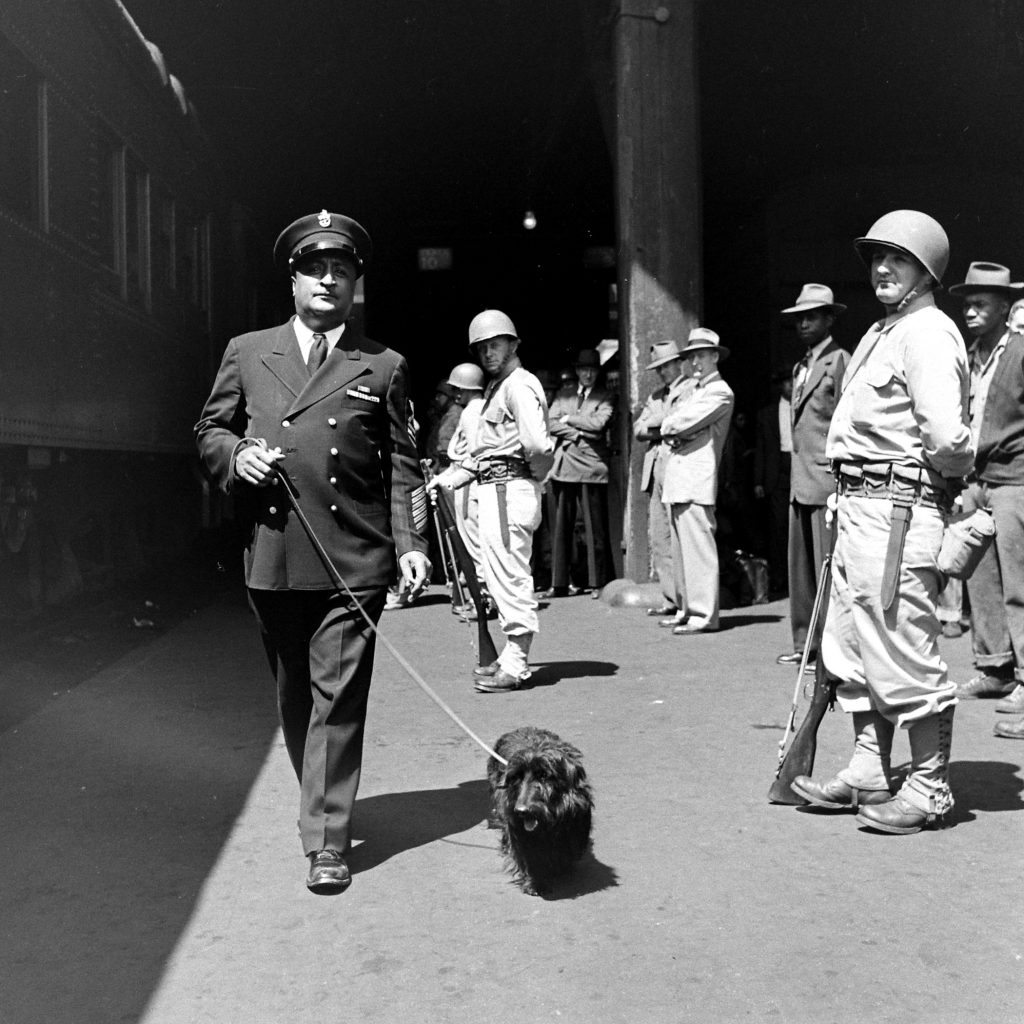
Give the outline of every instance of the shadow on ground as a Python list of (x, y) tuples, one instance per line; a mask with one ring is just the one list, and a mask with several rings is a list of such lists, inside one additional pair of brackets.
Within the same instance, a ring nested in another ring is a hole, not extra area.
[(551, 686), (563, 680), (592, 677), (606, 677), (615, 676), (619, 670), (619, 664), (603, 661), (576, 660), (572, 661), (561, 661), (541, 662), (534, 664), (531, 686)]
[(371, 837), (352, 849), (348, 862), (353, 874), (368, 870), (404, 852), (462, 832), (483, 821), (488, 811), (488, 784), (483, 779), (460, 783), (457, 787), (433, 790), (390, 793), (358, 799), (354, 812), (355, 840)]

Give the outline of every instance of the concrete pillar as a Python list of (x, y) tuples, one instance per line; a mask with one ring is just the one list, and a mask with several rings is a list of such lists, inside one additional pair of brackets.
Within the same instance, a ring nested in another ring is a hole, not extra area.
[[(614, 71), (620, 344), (624, 399), (634, 411), (659, 383), (646, 367), (651, 343), (669, 338), (684, 341), (691, 328), (699, 324), (702, 310), (702, 205), (696, 39), (697, 0), (614, 0), (612, 7), (612, 47)], [(624, 575), (642, 582), (648, 578), (647, 497), (639, 489), (644, 446), (633, 443), (631, 417), (622, 416), (622, 450), (630, 452), (624, 534), (626, 545)]]

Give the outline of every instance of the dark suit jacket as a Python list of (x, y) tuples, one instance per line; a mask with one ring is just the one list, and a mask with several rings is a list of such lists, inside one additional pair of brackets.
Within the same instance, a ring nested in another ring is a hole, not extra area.
[[(615, 409), (615, 397), (603, 387), (594, 385), (581, 407), (577, 408), (578, 396), (576, 387), (562, 390), (556, 397), (549, 411), (549, 431), (556, 441), (553, 466), (549, 479), (571, 483), (608, 483), (610, 451), (607, 439), (607, 429)], [(567, 417), (567, 423), (560, 422), (563, 416)]]
[(224, 491), (232, 491), (251, 528), (245, 555), (246, 584), (257, 590), (320, 590), (333, 586), (279, 485), (257, 488), (233, 480), (234, 454), (244, 438), (263, 438), (271, 449), (280, 447), (286, 456), (282, 463), (294, 485), (307, 518), (348, 585), (354, 589), (387, 585), (395, 570), (395, 552), (425, 551), (426, 504), (421, 470), (409, 428), (408, 369), (403, 356), (361, 335), (351, 322), (322, 367), (310, 378), (304, 366), (291, 321), (280, 326), (231, 339), (195, 433), (199, 452), (211, 476)]
[(798, 404), (794, 379), (793, 412), (793, 451), (791, 463), (791, 500), (807, 505), (824, 505), (835, 488), (835, 482), (825, 452), (826, 441), (832, 416), (841, 391), (842, 381), (850, 355), (837, 344), (831, 340), (812, 364)]

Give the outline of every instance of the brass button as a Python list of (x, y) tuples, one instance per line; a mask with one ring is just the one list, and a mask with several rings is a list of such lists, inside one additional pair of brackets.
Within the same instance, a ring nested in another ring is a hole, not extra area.
[(270, 506), (268, 510), (271, 515), (272, 513), (272, 515), (277, 513), (277, 508), (274, 506)]
[(327, 423), (328, 421), (329, 426), (333, 428), (336, 427), (337, 423), (336, 419), (333, 417), (329, 417)]
[(334, 447), (333, 446), (330, 450), (330, 454), (335, 457), (337, 457), (339, 453), (338, 449)]
[(286, 419), (282, 421), (282, 426), (286, 428), (290, 427), (290, 425), (291, 425), (289, 420)]

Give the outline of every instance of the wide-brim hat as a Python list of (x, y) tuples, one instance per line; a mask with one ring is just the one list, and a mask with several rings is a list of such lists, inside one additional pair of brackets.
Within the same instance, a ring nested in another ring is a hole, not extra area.
[(685, 358), (697, 351), (706, 350), (718, 351), (720, 360), (726, 359), (730, 355), (730, 350), (721, 344), (719, 336), (715, 331), (702, 327), (691, 329), (686, 346), (682, 350), (681, 355)]
[(793, 315), (816, 309), (825, 308), (837, 316), (847, 309), (846, 305), (836, 302), (831, 288), (822, 284), (808, 283), (803, 286), (794, 305), (781, 310), (782, 315)]
[(651, 362), (647, 365), (647, 369), (654, 369), (676, 359), (684, 358), (679, 344), (673, 340), (666, 340), (652, 344), (650, 351)]
[(355, 220), (339, 214), (331, 213), (324, 209), (319, 213), (301, 217), (283, 230), (275, 243), (273, 254), (275, 265), (291, 268), (302, 258), (316, 252), (339, 252), (348, 256), (354, 261), (358, 276), (362, 275), (372, 256), (372, 242), (366, 230)]
[(574, 365), (578, 368), (590, 368), (599, 369), (601, 366), (600, 355), (596, 349), (581, 349), (578, 354)]
[(952, 295), (961, 295), (976, 292), (991, 292), (1007, 296), (1019, 296), (1024, 290), (1024, 282), (1012, 282), (1009, 269), (1003, 265), (982, 261), (975, 261), (970, 264), (964, 282), (949, 287), (948, 292)]

